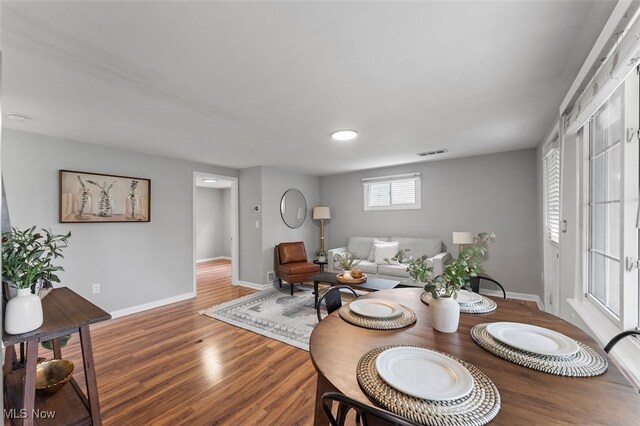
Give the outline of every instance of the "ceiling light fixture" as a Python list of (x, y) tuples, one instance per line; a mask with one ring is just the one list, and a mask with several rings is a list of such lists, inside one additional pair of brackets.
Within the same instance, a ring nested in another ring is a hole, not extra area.
[(358, 134), (358, 132), (354, 130), (344, 129), (346, 130), (338, 130), (331, 133), (332, 140), (333, 139), (337, 141), (347, 141), (352, 140), (356, 138)]
[(216, 179), (209, 178), (205, 178), (204, 180), (203, 178), (203, 182), (208, 183), (214, 183), (219, 181)]
[(17, 113), (7, 113), (6, 115), (7, 119), (18, 122), (23, 123), (30, 119), (30, 117), (26, 115)]

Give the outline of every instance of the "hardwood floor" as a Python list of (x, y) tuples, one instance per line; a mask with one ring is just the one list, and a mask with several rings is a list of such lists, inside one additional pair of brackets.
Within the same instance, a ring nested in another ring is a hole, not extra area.
[[(103, 423), (107, 425), (309, 425), (313, 419), (316, 375), (307, 352), (259, 335), (198, 314), (199, 310), (252, 293), (249, 289), (231, 286), (229, 261), (220, 260), (197, 264), (198, 295), (194, 299), (108, 321), (91, 327)], [(63, 350), (63, 356), (82, 366), (77, 334)], [(81, 373), (75, 373), (78, 383), (85, 381)], [(42, 354), (52, 355), (43, 350)]]

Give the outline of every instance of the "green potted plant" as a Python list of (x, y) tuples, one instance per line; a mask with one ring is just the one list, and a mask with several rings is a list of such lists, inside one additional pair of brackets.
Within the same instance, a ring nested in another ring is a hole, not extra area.
[(3, 278), (10, 287), (17, 289), (17, 295), (7, 302), (5, 316), (5, 330), (10, 334), (19, 334), (34, 330), (41, 326), (43, 321), (41, 300), (38, 295), (33, 294), (31, 288), (40, 280), (44, 280), (56, 282), (60, 281), (56, 273), (65, 270), (60, 266), (52, 265), (52, 260), (63, 257), (62, 250), (67, 247), (68, 239), (72, 236), (70, 232), (64, 235), (53, 235), (50, 230), (43, 229), (41, 233), (36, 231), (36, 226), (22, 231), (14, 227), (11, 232), (2, 233), (2, 270)]
[(494, 233), (481, 232), (474, 239), (474, 243), (463, 248), (457, 257), (445, 265), (442, 275), (435, 277), (431, 275), (433, 268), (428, 264), (426, 255), (416, 259), (410, 258), (407, 270), (410, 276), (415, 282), (424, 283), (424, 289), (431, 297), (429, 304), (433, 327), (439, 331), (451, 333), (457, 330), (460, 315), (459, 306), (456, 300), (458, 291), (468, 285), (469, 279), (484, 271), (483, 266), (488, 242), (496, 242)]
[(361, 259), (357, 259), (355, 253), (347, 251), (346, 252), (340, 253), (336, 255), (336, 259), (340, 266), (343, 271), (350, 271), (361, 262)]
[(319, 262), (325, 262), (326, 260), (326, 254), (325, 250), (321, 249), (319, 249), (314, 252), (314, 256), (316, 257)]

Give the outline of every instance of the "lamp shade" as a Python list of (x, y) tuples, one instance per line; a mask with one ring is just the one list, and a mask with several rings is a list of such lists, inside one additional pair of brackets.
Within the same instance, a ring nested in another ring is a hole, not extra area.
[(314, 207), (313, 212), (313, 219), (316, 220), (330, 219), (331, 217), (330, 212), (330, 208), (328, 207)]
[(453, 243), (456, 244), (471, 244), (474, 242), (473, 235), (471, 232), (453, 232)]

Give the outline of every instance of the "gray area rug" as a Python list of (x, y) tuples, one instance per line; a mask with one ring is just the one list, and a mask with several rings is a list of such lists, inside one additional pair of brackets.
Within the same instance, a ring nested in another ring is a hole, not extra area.
[[(314, 302), (313, 289), (307, 286), (296, 285), (293, 297), (289, 293), (289, 284), (284, 284), (282, 289), (276, 287), (258, 292), (199, 312), (205, 315), (285, 343), (307, 351), (309, 350), (309, 340), (312, 330), (318, 322)], [(351, 300), (347, 295), (343, 293), (343, 303)], [(321, 295), (324, 289), (320, 289)]]

